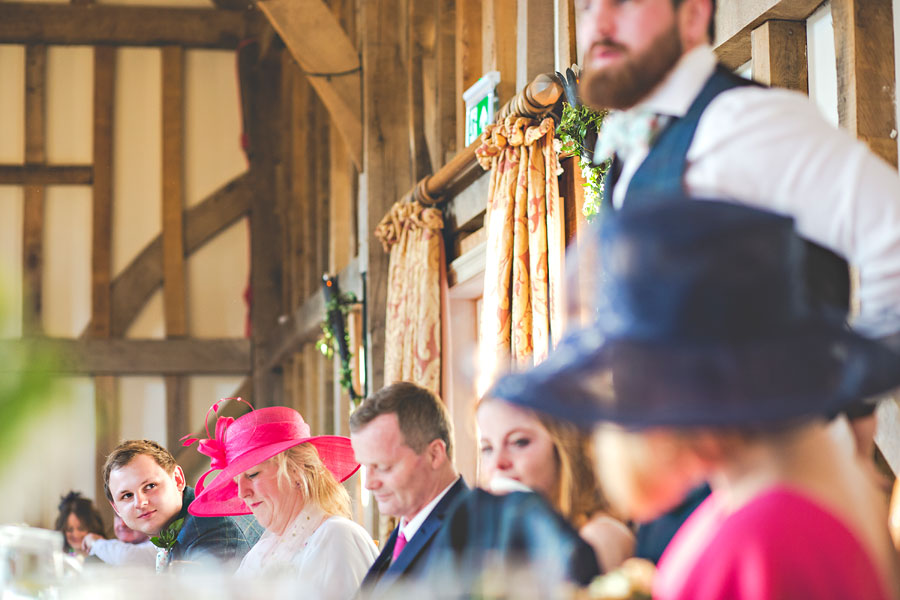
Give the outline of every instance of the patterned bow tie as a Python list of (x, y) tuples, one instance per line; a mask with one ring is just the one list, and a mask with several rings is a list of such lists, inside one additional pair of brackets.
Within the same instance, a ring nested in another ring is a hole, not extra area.
[(669, 116), (662, 115), (644, 110), (614, 111), (604, 118), (599, 134), (594, 154), (594, 163), (601, 163), (617, 154), (621, 158), (625, 158), (634, 153), (648, 150), (661, 130), (670, 120)]

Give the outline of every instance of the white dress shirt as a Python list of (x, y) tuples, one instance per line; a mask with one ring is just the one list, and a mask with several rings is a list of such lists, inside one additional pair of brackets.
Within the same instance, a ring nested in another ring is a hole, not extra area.
[[(686, 158), (685, 183), (688, 194), (733, 200), (795, 217), (800, 234), (845, 256), (860, 272), (859, 296), (860, 314), (854, 326), (871, 335), (886, 335), (900, 330), (900, 179), (894, 169), (871, 152), (865, 144), (828, 123), (804, 94), (785, 90), (748, 86), (724, 91), (711, 102), (702, 116)], [(678, 117), (683, 117), (715, 67), (716, 59), (710, 46), (701, 46), (683, 56), (665, 80), (636, 109)], [(648, 153), (644, 151), (621, 157), (623, 169), (613, 193), (613, 203), (618, 209), (623, 203), (628, 184)]]
[(378, 555), (377, 548), (364, 528), (353, 521), (340, 516), (330, 516), (314, 506), (306, 506), (281, 536), (267, 530), (244, 557), (235, 575), (243, 577), (287, 577), (293, 580), (296, 596), (320, 599), (349, 600), (355, 596), (363, 579)]
[(401, 522), (400, 529), (408, 543), (412, 538), (440, 501), (458, 481), (459, 477), (457, 478), (418, 512), (411, 520), (406, 523)]
[(148, 540), (137, 544), (129, 543), (116, 539), (97, 539), (91, 547), (90, 555), (95, 556), (107, 564), (121, 566), (139, 566), (151, 569), (155, 568), (157, 547)]

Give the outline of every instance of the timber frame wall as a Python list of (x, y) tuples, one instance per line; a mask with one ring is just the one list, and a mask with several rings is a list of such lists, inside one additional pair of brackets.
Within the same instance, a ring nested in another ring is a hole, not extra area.
[[(212, 9), (95, 5), (89, 0), (73, 0), (71, 5), (0, 2), (0, 43), (26, 45), (26, 164), (0, 166), (0, 183), (25, 186), (24, 277), (31, 290), (23, 331), (28, 343), (45, 339), (40, 328), (44, 185), (64, 183), (93, 187), (92, 319), (81, 339), (51, 341), (79, 361), (64, 362), (65, 371), (95, 376), (99, 461), (118, 440), (119, 406), (113, 381), (121, 374), (154, 373), (166, 376), (168, 445), (186, 432), (186, 374), (239, 373), (248, 376), (238, 394), (260, 406), (283, 404), (299, 408), (316, 433), (346, 434), (350, 400), (337, 384), (336, 368), (314, 349), (325, 304), (321, 289), (322, 273), (338, 274), (341, 288), (365, 299), (365, 321), (358, 309), (349, 318), (354, 347), (366, 338), (367, 390), (382, 386), (388, 258), (373, 235), (374, 226), (396, 201), (463, 150), (461, 94), (485, 72), (496, 69), (503, 75), (498, 94), (501, 105), (537, 75), (575, 62), (574, 0), (216, 0)], [(112, 94), (115, 78), (114, 48), (127, 45), (163, 47), (163, 108), (164, 150), (163, 231), (118, 277), (111, 277)], [(193, 208), (183, 209), (183, 51), (192, 48), (232, 49), (237, 53), (249, 169)], [(892, 4), (884, 0), (832, 0), (841, 123), (896, 166)], [(718, 55), (732, 69), (752, 60), (754, 75), (765, 83), (807, 91), (805, 20), (822, 4), (822, 0), (719, 0), (716, 26)], [(184, 258), (246, 214), (250, 217), (252, 310), (250, 339), (203, 340), (186, 338)], [(94, 148), (92, 165), (47, 165), (43, 154), (44, 72), (47, 45), (95, 46)], [(482, 228), (488, 177), (469, 169), (451, 181), (443, 197), (450, 284), (472, 280), (484, 267)], [(167, 340), (124, 340), (123, 334), (149, 296), (162, 286)], [(900, 468), (900, 407), (890, 402), (878, 442), (895, 472)], [(580, 224), (578, 171), (569, 164), (562, 182), (571, 238)], [(196, 451), (178, 456), (189, 473), (201, 467)], [(459, 421), (466, 411), (451, 411)]]

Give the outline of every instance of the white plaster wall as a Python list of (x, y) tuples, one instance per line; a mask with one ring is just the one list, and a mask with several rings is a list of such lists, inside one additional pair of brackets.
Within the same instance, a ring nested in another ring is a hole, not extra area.
[[(161, 230), (161, 55), (158, 49), (124, 48), (117, 50), (115, 87), (112, 258), (114, 275), (120, 273)], [(74, 488), (93, 496), (97, 467), (94, 454), (94, 390), (91, 378), (65, 378), (54, 395), (53, 411), (39, 431), (27, 430), (18, 456), (0, 465), (0, 495), (15, 499), (0, 505), (0, 522), (22, 522), (51, 527), (60, 495)], [(185, 69), (185, 204), (193, 206), (247, 168), (240, 144), (241, 127), (234, 53), (225, 51), (187, 51)], [(47, 188), (45, 217), (44, 326), (50, 336), (78, 337), (90, 318), (91, 187), (87, 186), (57, 186)], [(190, 334), (201, 337), (242, 337), (246, 312), (243, 296), (249, 273), (247, 222), (240, 220), (187, 261), (188, 317)], [(50, 48), (47, 56), (47, 158), (50, 163), (89, 164), (92, 156), (93, 50), (85, 47)], [(21, 336), (22, 188), (0, 185), (0, 337)], [(20, 46), (0, 46), (0, 164), (21, 164), (24, 159), (24, 49)], [(162, 377), (120, 377), (118, 383), (122, 419), (120, 425), (122, 437), (165, 440), (165, 385)], [(196, 430), (213, 401), (234, 394), (242, 377), (190, 377), (188, 386), (190, 419), (181, 434)], [(133, 338), (163, 337), (164, 331), (161, 293), (155, 293), (126, 333)], [(152, 4), (210, 6), (208, 0), (193, 2), (148, 2)], [(15, 482), (15, 490), (3, 491), (8, 482)]]

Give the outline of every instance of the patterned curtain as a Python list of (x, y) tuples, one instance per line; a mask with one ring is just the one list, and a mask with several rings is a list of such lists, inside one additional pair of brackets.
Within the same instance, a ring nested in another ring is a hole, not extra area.
[(496, 375), (510, 369), (519, 369), (542, 362), (561, 335), (564, 321), (563, 270), (565, 246), (564, 221), (558, 187), (559, 163), (554, 144), (554, 123), (549, 117), (540, 122), (524, 117), (511, 116), (501, 123), (490, 126), (482, 135), (482, 145), (476, 151), (481, 167), (491, 170), (488, 205), (485, 220), (487, 232), (485, 282), (480, 330), (480, 387), (488, 385)]
[(417, 201), (412, 202), (401, 200), (394, 205), (375, 230), (375, 234), (382, 242), (386, 252), (390, 253), (387, 302), (384, 385), (399, 381), (409, 381), (427, 388), (437, 394), (441, 395), (442, 291), (446, 289), (446, 272), (442, 234), (443, 222), (441, 211), (436, 208), (425, 207)]

